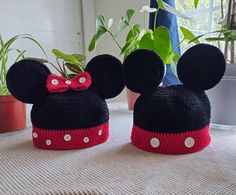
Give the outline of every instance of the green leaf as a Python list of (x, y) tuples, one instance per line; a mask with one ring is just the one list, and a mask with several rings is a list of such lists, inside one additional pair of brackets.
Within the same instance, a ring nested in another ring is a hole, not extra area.
[(219, 33), (223, 33), (226, 31), (224, 30), (218, 30), (216, 31), (208, 32), (194, 37), (193, 39), (188, 42), (189, 43), (191, 43), (200, 38), (208, 34)]
[(23, 39), (27, 39), (32, 41), (33, 42), (39, 47), (46, 57), (47, 57), (47, 55), (45, 51), (41, 45), (37, 40), (30, 36), (26, 37), (22, 37)]
[(6, 80), (7, 68), (6, 66), (8, 62), (8, 54), (13, 50), (17, 51), (18, 53), (18, 55), (16, 57), (16, 61), (17, 61), (22, 58), (24, 58), (25, 50), (23, 51), (19, 51), (21, 50), (11, 48), (11, 46), (16, 40), (21, 39), (25, 39), (29, 40), (38, 46), (46, 56), (46, 54), (44, 50), (40, 44), (29, 34), (23, 34), (21, 35), (17, 35), (11, 38), (5, 43), (3, 41), (1, 36), (0, 39), (0, 61), (1, 65), (0, 72), (0, 83), (1, 93), (7, 95), (5, 94), (10, 94), (7, 88), (1, 88), (4, 87), (6, 84)]
[(132, 38), (133, 38), (139, 34), (141, 30), (141, 25), (139, 24), (135, 24), (128, 33), (127, 37), (126, 38), (126, 42), (127, 42)]
[(21, 59), (24, 59), (24, 55), (26, 51), (26, 50), (22, 51), (18, 51), (19, 53), (16, 59), (15, 58), (15, 63)]
[(194, 0), (194, 7), (197, 8), (199, 3), (199, 0)]
[(68, 78), (71, 80), (78, 74), (68, 74)]
[(79, 54), (72, 54), (72, 56), (73, 56), (80, 62), (87, 60), (85, 59), (87, 58), (83, 55)]
[(89, 51), (90, 52), (94, 50), (96, 46), (96, 35), (94, 35), (91, 40), (89, 44), (88, 52)]
[(0, 61), (4, 54), (8, 51), (8, 50), (11, 45), (18, 39), (26, 39), (30, 40), (36, 44), (42, 51), (45, 55), (46, 56), (47, 56), (43, 48), (42, 47), (31, 35), (27, 34), (21, 34), (23, 35), (18, 35), (13, 37), (6, 42), (3, 46), (0, 51)]
[(131, 48), (136, 48), (136, 42), (138, 41), (138, 37), (139, 35), (138, 33), (135, 37), (131, 37), (130, 40), (127, 41), (124, 46), (121, 50), (121, 54), (119, 55), (125, 54), (126, 57), (131, 51), (132, 53), (133, 49)]
[(154, 42), (154, 51), (160, 56), (164, 63), (165, 64), (169, 64), (171, 62), (169, 53), (172, 52), (172, 48), (170, 34), (168, 28), (161, 26), (160, 26), (153, 32)]
[(8, 50), (11, 45), (12, 44), (14, 44), (12, 43), (21, 37), (26, 35), (18, 35), (16, 36), (15, 36), (8, 40), (3, 46), (0, 51), (0, 61), (4, 55), (6, 55), (7, 52), (8, 54)]
[(76, 73), (80, 73), (82, 71), (80, 67), (78, 65), (72, 64), (67, 62), (66, 64), (65, 62), (65, 65), (71, 72)]
[(157, 4), (158, 4), (158, 8), (162, 9), (166, 9), (165, 8), (163, 4), (164, 3), (163, 0), (156, 0)]
[(226, 41), (227, 38), (223, 37), (212, 37), (204, 39), (209, 42), (218, 41)]
[(121, 32), (127, 27), (130, 25), (130, 22), (133, 16), (135, 11), (132, 9), (128, 9), (126, 12), (125, 16), (121, 17), (121, 18), (118, 24), (117, 29), (114, 35), (114, 38), (116, 38), (119, 34)]
[(0, 96), (10, 95), (10, 93), (7, 87), (6, 86), (2, 86), (0, 89)]
[(105, 20), (104, 16), (101, 15), (97, 17), (96, 20), (96, 32), (95, 34), (92, 38), (90, 42), (88, 50), (91, 52), (92, 51), (95, 49), (96, 45), (103, 36), (107, 31), (106, 25), (105, 24)]
[(175, 53), (172, 57), (173, 61), (177, 64), (180, 58), (180, 55), (176, 54)]
[(62, 59), (66, 61), (69, 61), (74, 64), (80, 64), (76, 57), (73, 55), (71, 55), (64, 53), (57, 49), (53, 49), (52, 52), (58, 59)]
[(4, 43), (2, 38), (0, 34), (0, 43), (1, 49), (3, 47)]
[(141, 39), (139, 45), (140, 49), (145, 49), (152, 50), (156, 49), (154, 47), (154, 41), (152, 35), (150, 33), (146, 33)]
[(236, 30), (225, 30), (227, 31), (223, 32), (224, 35), (227, 39), (234, 40), (236, 39)]
[(107, 28), (110, 29), (113, 24), (113, 19), (111, 17), (108, 21), (108, 23)]
[(180, 29), (184, 37), (184, 39), (188, 40), (196, 44), (199, 44), (200, 42), (197, 38), (196, 40), (196, 36), (190, 31), (184, 27), (181, 26)]

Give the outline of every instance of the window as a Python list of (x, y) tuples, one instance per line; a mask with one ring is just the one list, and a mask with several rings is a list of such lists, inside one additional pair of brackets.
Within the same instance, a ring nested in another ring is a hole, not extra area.
[[(197, 9), (194, 8), (193, 0), (175, 0), (176, 4), (176, 9), (180, 11), (191, 18), (191, 20), (188, 20), (177, 17), (177, 22), (179, 26), (183, 26), (188, 28), (192, 32), (196, 35), (198, 35), (206, 33), (211, 31), (218, 30), (222, 27), (219, 23), (219, 22), (222, 17), (221, 8), (221, 0), (203, 0), (199, 1), (199, 4)], [(183, 43), (181, 47), (181, 52), (185, 51), (188, 47), (191, 47), (187, 43)], [(223, 0), (224, 12), (224, 16), (226, 13), (227, 0)], [(203, 38), (201, 38), (201, 41), (204, 41), (205, 38), (210, 36), (212, 35), (207, 35)], [(182, 39), (182, 35), (179, 31), (180, 40)], [(216, 42), (211, 43), (215, 45), (219, 44)], [(224, 44), (222, 44), (221, 49), (223, 45)]]

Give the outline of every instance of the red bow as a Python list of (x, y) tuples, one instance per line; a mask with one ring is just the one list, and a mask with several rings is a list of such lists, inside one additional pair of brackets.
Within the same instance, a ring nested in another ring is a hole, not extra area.
[(89, 73), (87, 72), (82, 72), (84, 73), (77, 74), (72, 80), (68, 80), (65, 78), (61, 76), (54, 75), (52, 74), (48, 76), (46, 86), (48, 91), (52, 93), (63, 92), (64, 92), (70, 89), (76, 91), (78, 91), (85, 90), (89, 88), (91, 84), (91, 78)]

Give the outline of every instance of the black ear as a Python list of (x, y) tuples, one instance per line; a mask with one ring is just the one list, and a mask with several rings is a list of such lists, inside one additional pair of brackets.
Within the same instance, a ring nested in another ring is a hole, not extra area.
[(216, 47), (211, 45), (203, 44), (198, 45), (194, 46), (189, 49), (183, 54), (178, 63), (177, 68), (178, 77), (183, 84), (190, 87), (202, 90), (206, 90), (211, 88), (215, 86), (222, 78), (225, 72), (226, 64), (224, 56), (220, 50)]
[(157, 87), (161, 82), (163, 78), (165, 70), (165, 67), (162, 60), (161, 59), (155, 52), (147, 50), (139, 49), (141, 50), (137, 50), (132, 53), (125, 59), (124, 64), (125, 82), (127, 87), (131, 90), (135, 92), (142, 93), (147, 93), (151, 92), (157, 88)]
[(40, 62), (33, 60), (26, 59), (18, 62), (13, 65), (12, 65), (7, 74), (7, 85), (10, 92), (15, 98), (25, 103), (31, 103), (31, 104), (39, 102), (43, 100), (48, 94), (46, 87), (46, 82), (47, 78), (50, 73), (50, 71), (45, 65)]
[(93, 90), (101, 96), (102, 98), (107, 99), (112, 98), (118, 95), (124, 88), (123, 70), (122, 63), (116, 58), (110, 55), (106, 54), (107, 55), (100, 55), (93, 58), (88, 64), (86, 68), (86, 71), (90, 73), (92, 79), (92, 83), (91, 88)]

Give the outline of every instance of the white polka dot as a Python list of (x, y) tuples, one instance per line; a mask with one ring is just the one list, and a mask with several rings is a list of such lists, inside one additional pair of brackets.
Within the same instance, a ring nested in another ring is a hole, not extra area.
[(81, 77), (79, 80), (79, 82), (83, 84), (84, 83), (86, 82), (86, 78), (85, 77)]
[(46, 145), (49, 145), (47, 146), (51, 145), (51, 140), (49, 139), (47, 140), (46, 141)]
[(98, 133), (99, 136), (101, 136), (103, 132), (102, 130), (99, 130)]
[(64, 140), (66, 141), (70, 141), (71, 139), (71, 135), (67, 134), (64, 136)]
[(191, 137), (189, 137), (185, 139), (184, 144), (187, 148), (190, 148), (194, 146), (195, 142), (195, 140)]
[(59, 83), (60, 82), (56, 79), (52, 79), (51, 84), (54, 85), (58, 85)]
[(34, 131), (33, 136), (34, 138), (38, 138), (38, 134), (35, 132)]
[(71, 83), (70, 79), (69, 81), (68, 79), (65, 83), (68, 85), (72, 84)]
[(84, 143), (88, 143), (89, 142), (89, 138), (87, 137), (86, 137), (83, 139)]
[(150, 141), (151, 146), (154, 148), (158, 148), (160, 144), (160, 142), (158, 138), (152, 138)]

